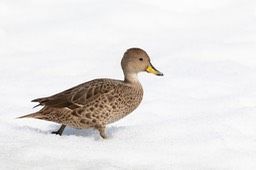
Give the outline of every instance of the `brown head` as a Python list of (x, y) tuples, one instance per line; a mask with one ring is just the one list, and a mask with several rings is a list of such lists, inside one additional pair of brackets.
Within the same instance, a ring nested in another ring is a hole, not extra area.
[(125, 81), (131, 82), (138, 81), (137, 77), (137, 73), (146, 71), (146, 72), (154, 74), (159, 76), (163, 76), (163, 73), (159, 72), (158, 70), (154, 68), (150, 61), (150, 59), (148, 55), (144, 50), (137, 48), (130, 48), (125, 52), (121, 62), (121, 64), (125, 77)]

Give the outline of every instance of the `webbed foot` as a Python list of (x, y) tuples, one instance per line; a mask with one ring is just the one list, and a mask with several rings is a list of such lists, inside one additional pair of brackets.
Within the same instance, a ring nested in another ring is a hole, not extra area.
[(56, 131), (50, 132), (53, 134), (60, 135), (61, 136), (66, 126), (67, 125), (61, 125), (61, 126), (58, 131)]

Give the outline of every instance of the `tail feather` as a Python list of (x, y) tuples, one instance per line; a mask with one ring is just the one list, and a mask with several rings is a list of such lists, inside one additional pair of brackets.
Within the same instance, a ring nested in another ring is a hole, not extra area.
[(49, 116), (52, 111), (52, 109), (48, 107), (46, 107), (42, 108), (40, 111), (30, 114), (28, 114), (17, 118), (31, 118), (42, 119), (46, 119), (48, 116), (49, 118)]
[(31, 101), (32, 102), (37, 102), (41, 103), (42, 102), (47, 101), (47, 98), (38, 98)]
[(50, 121), (58, 123), (62, 123), (63, 125), (63, 121), (66, 121), (66, 117), (65, 119), (63, 119), (73, 111), (71, 110), (66, 108), (62, 109), (53, 108), (45, 106), (45, 107), (40, 110), (40, 111), (30, 114), (28, 114), (17, 118), (32, 118), (44, 120)]
[(59, 120), (59, 116), (60, 118), (63, 114), (68, 113), (71, 111), (68, 109), (60, 109), (52, 108), (45, 106), (45, 107), (40, 110), (40, 111), (30, 114), (28, 114), (17, 118), (32, 118), (46, 120), (55, 122)]
[(37, 104), (39, 105), (36, 105), (32, 108), (35, 108), (39, 106), (44, 106), (41, 104)]
[(32, 108), (35, 108), (39, 106), (43, 106), (45, 104), (42, 104), (48, 100), (45, 98), (38, 98), (31, 101), (32, 102), (36, 102), (40, 103)]
[(35, 113), (34, 113), (26, 115), (19, 117), (16, 118), (37, 118), (39, 114), (37, 112)]

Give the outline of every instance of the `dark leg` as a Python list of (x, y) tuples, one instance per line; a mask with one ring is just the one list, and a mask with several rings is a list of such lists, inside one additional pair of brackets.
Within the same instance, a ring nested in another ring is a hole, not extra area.
[(62, 124), (58, 131), (53, 131), (52, 134), (60, 135), (61, 136), (66, 126), (67, 125), (64, 125)]

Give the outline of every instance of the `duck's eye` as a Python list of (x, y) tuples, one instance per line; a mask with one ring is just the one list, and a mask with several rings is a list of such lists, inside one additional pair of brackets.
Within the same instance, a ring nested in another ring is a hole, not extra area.
[(139, 58), (140, 61), (143, 61), (143, 58)]

